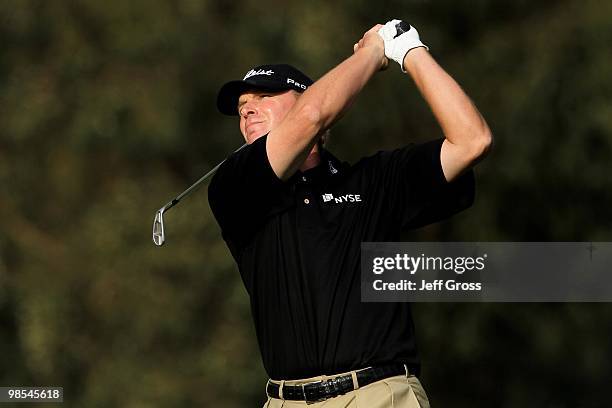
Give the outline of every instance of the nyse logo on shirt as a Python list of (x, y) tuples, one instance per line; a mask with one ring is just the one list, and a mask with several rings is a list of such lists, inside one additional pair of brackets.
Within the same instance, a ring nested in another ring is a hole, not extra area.
[(322, 195), (323, 201), (323, 202), (342, 203), (362, 202), (361, 195), (359, 194), (345, 194), (334, 197), (333, 194), (327, 193)]

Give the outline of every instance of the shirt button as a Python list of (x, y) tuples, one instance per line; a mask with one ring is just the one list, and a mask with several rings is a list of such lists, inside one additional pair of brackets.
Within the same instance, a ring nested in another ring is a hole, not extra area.
[(308, 198), (305, 198), (304, 201), (305, 204), (309, 204), (309, 202), (310, 202)]

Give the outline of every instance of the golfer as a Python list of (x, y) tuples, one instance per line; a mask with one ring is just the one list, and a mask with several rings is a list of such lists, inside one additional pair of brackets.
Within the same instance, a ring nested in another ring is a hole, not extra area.
[[(209, 187), (209, 203), (237, 265), (248, 293), (263, 364), (270, 378), (266, 386), (267, 400), (265, 407), (399, 407), (429, 407), (428, 399), (418, 379), (420, 367), (409, 303), (362, 303), (360, 299), (360, 243), (364, 241), (398, 241), (402, 230), (420, 227), (444, 219), (472, 205), (474, 194), (474, 177), (471, 169), (488, 151), (492, 138), (488, 126), (464, 91), (433, 59), (414, 28), (396, 19), (368, 30), (355, 45), (353, 54), (315, 82), (290, 65), (262, 65), (249, 70), (242, 80), (225, 83), (218, 95), (217, 106), (223, 114), (239, 116), (240, 130), (249, 146), (230, 156), (219, 169)], [(375, 73), (386, 68), (392, 59), (412, 78), (440, 125), (444, 136), (421, 144), (401, 146), (391, 151), (381, 151), (350, 165), (339, 160), (323, 147), (327, 131), (342, 115)]]

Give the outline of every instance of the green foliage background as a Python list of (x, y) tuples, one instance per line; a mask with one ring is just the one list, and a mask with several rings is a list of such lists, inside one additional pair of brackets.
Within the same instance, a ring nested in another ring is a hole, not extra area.
[[(475, 206), (452, 220), (406, 234), (406, 240), (505, 241), (610, 241), (612, 220), (612, 158), (611, 3), (591, 0), (539, 1), (335, 1), (284, 2), (273, 0), (230, 2), (203, 0), (64, 1), (4, 0), (0, 8), (0, 385), (63, 385), (66, 407), (258, 407), (264, 400), (265, 377), (253, 331), (246, 292), (209, 209), (204, 188), (166, 215), (168, 245), (158, 249), (151, 244), (150, 228), (155, 211), (242, 143), (236, 121), (216, 113), (215, 98), (220, 83), (242, 76), (252, 65), (288, 61), (317, 78), (351, 53), (353, 43), (374, 24), (399, 16), (416, 26), (435, 58), (461, 83), (490, 124), (497, 140), (492, 154), (477, 168), (478, 194)], [(612, 307), (607, 304), (416, 304), (414, 310), (424, 365), (422, 380), (435, 407), (607, 407), (612, 376)], [(349, 113), (334, 129), (331, 150), (349, 162), (378, 150), (437, 137), (442, 133), (410, 80), (394, 66), (373, 79)]]

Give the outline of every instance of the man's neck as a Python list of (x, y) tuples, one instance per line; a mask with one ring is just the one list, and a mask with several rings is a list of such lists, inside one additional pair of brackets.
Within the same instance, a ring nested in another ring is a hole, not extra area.
[(319, 165), (321, 161), (320, 153), (319, 153), (318, 149), (314, 149), (316, 150), (311, 152), (306, 159), (300, 168), (300, 171), (304, 172)]

